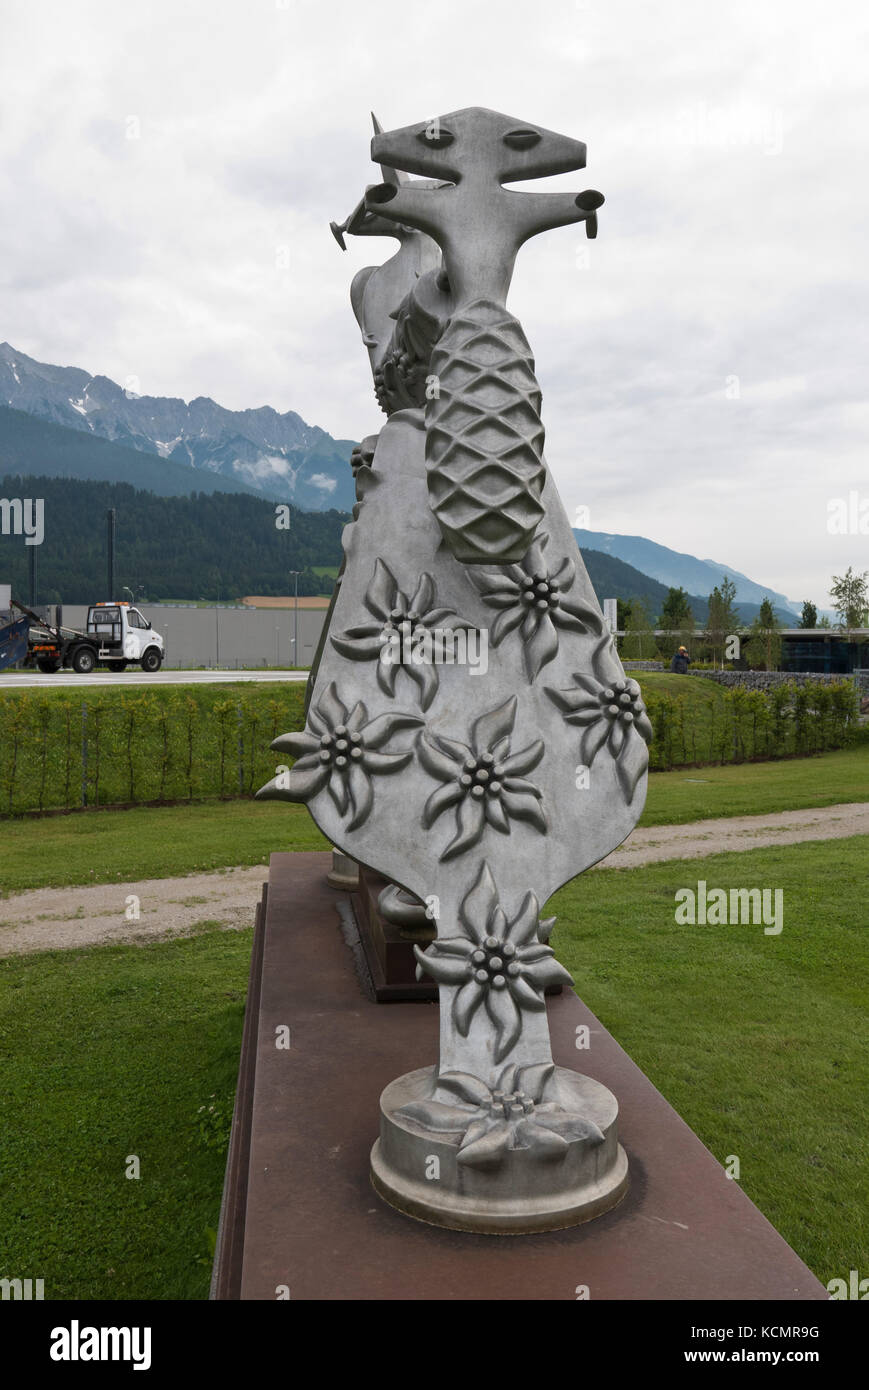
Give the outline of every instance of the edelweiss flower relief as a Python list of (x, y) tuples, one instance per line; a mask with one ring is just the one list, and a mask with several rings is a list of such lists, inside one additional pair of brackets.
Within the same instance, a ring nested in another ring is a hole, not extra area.
[(570, 975), (555, 959), (553, 950), (538, 939), (539, 903), (533, 893), (527, 893), (514, 920), (509, 924), (500, 903), (489, 865), (485, 860), (474, 885), (462, 902), (461, 919), (468, 935), (439, 938), (425, 950), (413, 948), (420, 967), (416, 973), (427, 972), (440, 984), (458, 986), (452, 1002), (451, 1016), (460, 1035), (467, 1036), (476, 1011), (483, 1005), (496, 1033), (495, 1061), (501, 1061), (515, 1044), (521, 1030), (521, 1010), (545, 1010), (544, 990), (548, 985), (573, 984)]
[[(544, 454), (545, 429), (531, 343), (506, 302), (517, 251), (540, 231), (583, 221), (593, 236), (604, 197), (593, 189), (517, 192), (529, 179), (586, 167), (586, 142), (486, 107), (469, 107), (376, 133), (369, 152), (384, 181), (366, 184), (349, 217), (331, 224), (335, 236), (393, 235), (398, 247), (355, 270), (350, 295), (386, 423), (354, 450), (355, 506), (342, 534), (340, 580), (312, 662), (308, 725), (273, 743), (279, 775), (263, 794), (307, 803), (338, 853), (331, 879), (349, 881), (348, 857), (360, 865), (360, 939), (378, 1003), (359, 992), (352, 954), (316, 932), (308, 869), (279, 855), (257, 941), (295, 954), (302, 935), (318, 1010), (326, 1023), (346, 1005), (365, 1023), (353, 1043), (380, 1070), (376, 1016), (380, 1001), (437, 994), (438, 1053), (407, 1055), (405, 1069), (382, 1090), (379, 1111), (348, 1134), (356, 1154), (370, 1138), (370, 1177), (378, 1197), (409, 1216), (466, 1234), (437, 1240), (463, 1249), (482, 1235), (557, 1232), (614, 1208), (628, 1188), (628, 1159), (620, 1143), (618, 1098), (595, 1076), (581, 1076), (581, 1051), (553, 1066), (546, 993), (566, 987), (556, 1010), (561, 1032), (583, 1016), (538, 914), (550, 895), (623, 842), (639, 818), (650, 729), (637, 686), (624, 676)], [(252, 1163), (236, 1175), (264, 1199), (278, 1224), (294, 1202), (292, 1165)], [(316, 1138), (317, 1115), (275, 1095), (296, 1147)], [(333, 1062), (326, 1026), (319, 1059), (312, 1034), (310, 1058), (324, 1076)], [(352, 1092), (353, 1078), (336, 1076), (327, 1099)], [(593, 775), (577, 778), (580, 743)], [(299, 931), (284, 931), (291, 898)], [(397, 1020), (381, 1008), (383, 1029)]]
[[(389, 567), (378, 557), (373, 576), (365, 594), (365, 605), (376, 621), (352, 627), (331, 637), (332, 644), (343, 656), (356, 661), (377, 660), (377, 680), (382, 690), (390, 696), (394, 695), (398, 673), (401, 669), (419, 686), (421, 709), (428, 709), (438, 689), (438, 669), (450, 632), (474, 627), (458, 616), (453, 608), (435, 605), (436, 591), (431, 575), (422, 573), (411, 596), (402, 591)], [(417, 663), (409, 659), (414, 647), (423, 644), (428, 648), (428, 659)], [(407, 656), (397, 663), (393, 655), (396, 640)]]
[(589, 632), (600, 633), (602, 626), (600, 615), (590, 607), (565, 597), (575, 581), (576, 567), (574, 561), (567, 556), (553, 572), (548, 569), (543, 553), (549, 538), (544, 534), (534, 541), (519, 565), (508, 565), (498, 569), (469, 568), (469, 574), (476, 584), (486, 605), (501, 610), (491, 627), (490, 638), (493, 647), (497, 647), (506, 635), (521, 625), (520, 636), (524, 644), (525, 663), (529, 680), (533, 681), (541, 669), (557, 655), (559, 642), (557, 628), (582, 633)]
[(279, 775), (257, 794), (262, 799), (283, 799), (309, 802), (325, 788), (341, 815), (352, 813), (347, 830), (355, 830), (368, 818), (373, 800), (372, 777), (398, 772), (409, 763), (413, 755), (413, 748), (391, 752), (379, 751), (398, 729), (420, 726), (423, 721), (418, 715), (399, 712), (382, 714), (369, 721), (366, 705), (359, 700), (349, 710), (339, 698), (334, 681), (308, 713), (308, 727), (304, 732), (282, 735), (271, 743), (273, 749), (296, 756), (297, 760), (288, 774)]
[(544, 754), (544, 743), (540, 739), (511, 755), (510, 743), (518, 701), (514, 695), (501, 705), (479, 717), (472, 725), (469, 745), (441, 735), (422, 733), (419, 740), (419, 759), (426, 770), (443, 784), (430, 795), (423, 810), (423, 825), (428, 829), (446, 809), (456, 807), (456, 834), (439, 857), (443, 861), (455, 857), (480, 840), (487, 825), (502, 833), (509, 833), (511, 820), (528, 822), (541, 832), (546, 832), (547, 820), (541, 804), (543, 793), (523, 775), (536, 767)]
[(547, 1090), (554, 1077), (554, 1064), (546, 1063), (519, 1067), (514, 1064), (506, 1066), (491, 1089), (477, 1077), (461, 1072), (440, 1073), (437, 1086), (455, 1094), (457, 1102), (415, 1101), (402, 1107), (400, 1113), (434, 1131), (461, 1135), (457, 1158), (459, 1164), (480, 1168), (498, 1167), (509, 1150), (528, 1149), (539, 1160), (558, 1160), (564, 1156), (570, 1139), (585, 1139), (595, 1144), (604, 1142), (604, 1134), (594, 1122), (565, 1110), (554, 1100), (545, 1100)]
[(573, 688), (558, 690), (548, 687), (545, 692), (564, 713), (566, 722), (583, 727), (579, 756), (583, 764), (590, 767), (604, 744), (615, 760), (617, 775), (628, 802), (632, 801), (639, 781), (648, 764), (647, 746), (652, 737), (652, 726), (642, 700), (639, 684), (631, 679), (607, 677), (605, 658), (612, 655), (612, 639), (608, 635), (597, 646), (592, 658), (593, 676), (575, 672)]

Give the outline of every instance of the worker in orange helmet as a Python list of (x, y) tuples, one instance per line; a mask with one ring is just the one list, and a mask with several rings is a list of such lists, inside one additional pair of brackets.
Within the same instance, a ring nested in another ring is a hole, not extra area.
[(671, 672), (679, 674), (686, 674), (691, 660), (685, 646), (680, 646), (673, 656), (670, 666)]

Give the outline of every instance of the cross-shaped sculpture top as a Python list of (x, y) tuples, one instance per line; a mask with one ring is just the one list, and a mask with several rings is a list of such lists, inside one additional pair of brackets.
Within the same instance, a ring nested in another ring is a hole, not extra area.
[(588, 236), (596, 234), (596, 211), (605, 200), (599, 192), (527, 192), (503, 188), (504, 183), (550, 176), (585, 168), (586, 144), (485, 108), (470, 108), (374, 136), (370, 149), (374, 162), (444, 183), (442, 187), (420, 187), (411, 182), (386, 182), (367, 190), (365, 208), (381, 217), (426, 231), (441, 246), (456, 306), (480, 297), (505, 302), (518, 249), (528, 238), (545, 230), (586, 220)]

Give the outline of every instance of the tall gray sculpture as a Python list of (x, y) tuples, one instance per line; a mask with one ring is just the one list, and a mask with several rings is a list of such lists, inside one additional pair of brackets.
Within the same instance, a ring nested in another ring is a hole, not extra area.
[(547, 986), (572, 982), (547, 943), (551, 922), (540, 922), (540, 907), (558, 887), (612, 851), (634, 827), (644, 804), (650, 726), (636, 683), (626, 679), (543, 457), (540, 393), (528, 342), (505, 303), (517, 249), (538, 231), (582, 221), (593, 237), (601, 194), (508, 191), (503, 184), (585, 167), (585, 144), (488, 110), (472, 108), (376, 136), (370, 151), (385, 175), (334, 234), (394, 234), (401, 245), (392, 260), (356, 275), (351, 294), (387, 423), (356, 454), (357, 508), (345, 532), (343, 577), (313, 677), (306, 730), (276, 739), (275, 750), (295, 757), (259, 795), (305, 802), (329, 840), (427, 905), (437, 933), (416, 958), (440, 988), (440, 1056), (436, 1065), (401, 1076), (386, 1088), (371, 1163), (372, 1183), (389, 1203), (424, 1220), (460, 1229), (517, 1233), (572, 1225), (614, 1206), (627, 1187), (627, 1161), (618, 1141), (618, 1102), (599, 1082), (553, 1065), (544, 996)]

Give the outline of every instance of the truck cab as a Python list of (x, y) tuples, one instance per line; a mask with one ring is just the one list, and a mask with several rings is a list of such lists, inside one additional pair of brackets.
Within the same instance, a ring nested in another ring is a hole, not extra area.
[(87, 636), (97, 644), (96, 660), (114, 670), (122, 670), (129, 663), (139, 663), (145, 671), (153, 673), (160, 669), (164, 655), (164, 638), (154, 631), (150, 623), (138, 609), (126, 602), (98, 602), (88, 609)]

